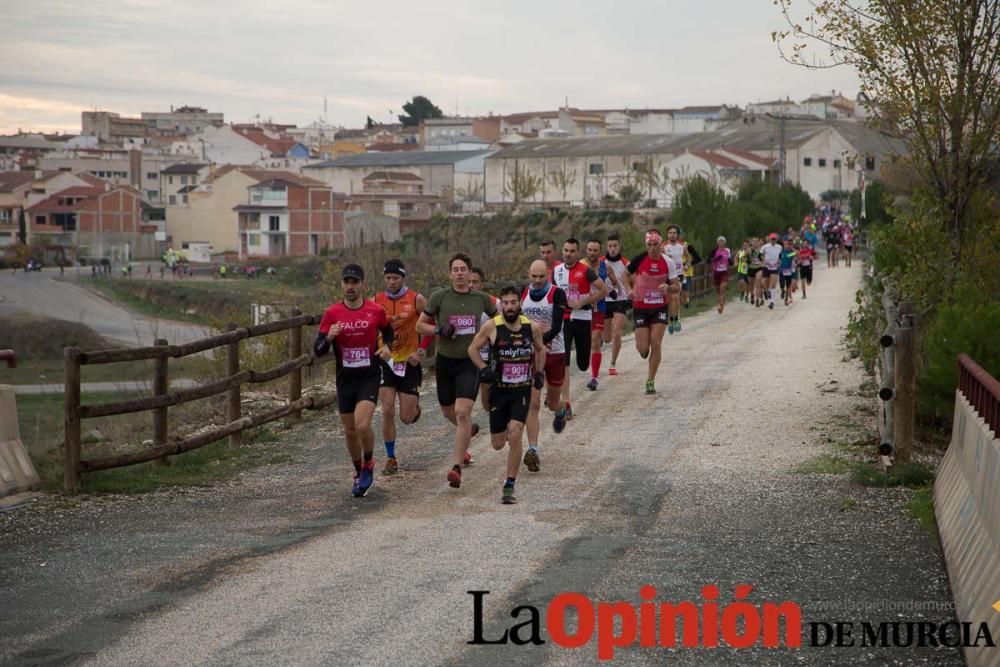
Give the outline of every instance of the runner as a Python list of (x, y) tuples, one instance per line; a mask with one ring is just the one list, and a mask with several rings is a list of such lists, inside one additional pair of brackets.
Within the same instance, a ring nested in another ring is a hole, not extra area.
[[(579, 243), (574, 237), (565, 241), (563, 248), (563, 263), (556, 266), (552, 272), (553, 282), (566, 292), (568, 309), (564, 316), (565, 364), (569, 366), (573, 346), (576, 345), (576, 357), (577, 367), (582, 371), (587, 371), (590, 363), (591, 322), (593, 311), (593, 304), (606, 296), (607, 288), (596, 272), (579, 261)], [(566, 411), (566, 419), (572, 419), (572, 409), (570, 403), (570, 392), (571, 376), (567, 371), (562, 393)]]
[(680, 274), (675, 264), (662, 254), (662, 238), (657, 229), (650, 229), (646, 234), (646, 253), (632, 260), (624, 277), (633, 303), (633, 317), (635, 325), (635, 344), (640, 356), (648, 360), (648, 373), (645, 389), (645, 394), (655, 394), (655, 378), (661, 359), (661, 350), (665, 327), (668, 321), (667, 302), (671, 293), (679, 292), (678, 278)]
[[(483, 287), (485, 280), (485, 275), (483, 269), (476, 267), (471, 267), (469, 274), (469, 286), (473, 290), (486, 292)], [(490, 409), (488, 394), (489, 384), (480, 378), (480, 402), (485, 412), (489, 415)], [(481, 356), (484, 362), (489, 361), (489, 346), (487, 345), (481, 351)], [(490, 317), (484, 313), (479, 324), (480, 328)], [(498, 300), (494, 295), (489, 295), (495, 309), (498, 305)]]
[(845, 222), (841, 234), (841, 238), (846, 266), (851, 267), (853, 251), (853, 230), (849, 222)]
[(837, 252), (840, 241), (840, 234), (835, 225), (831, 223), (825, 233), (828, 268), (835, 268), (837, 265)]
[(803, 293), (802, 298), (807, 299), (807, 286), (811, 286), (813, 274), (813, 262), (817, 255), (815, 250), (810, 242), (806, 241), (799, 253), (799, 268), (801, 275), (801, 282)]
[(793, 247), (791, 237), (786, 237), (783, 241), (783, 247), (779, 255), (780, 271), (780, 281), (781, 295), (786, 306), (791, 305), (793, 298), (793, 287), (795, 280), (795, 265), (797, 253)]
[[(529, 268), (529, 284), (521, 296), (521, 310), (531, 321), (535, 329), (542, 333), (542, 343), (546, 345), (545, 374), (546, 394), (545, 399), (547, 407), (554, 412), (553, 430), (560, 434), (565, 426), (565, 408), (560, 402), (562, 385), (566, 374), (565, 351), (562, 329), (567, 308), (565, 292), (549, 282), (549, 273), (543, 260), (535, 260)], [(540, 466), (539, 445), (541, 389), (533, 389), (526, 427), (529, 446), (523, 461), (530, 471), (537, 472)]]
[[(342, 270), (343, 300), (328, 307), (322, 317), (314, 348), (315, 355), (321, 356), (333, 349), (336, 356), (336, 388), (338, 409), (345, 436), (346, 445), (354, 466), (352, 493), (355, 497), (364, 497), (374, 483), (374, 432), (372, 428), (372, 419), (379, 393), (381, 370), (377, 358), (384, 362), (391, 358), (391, 346), (394, 340), (393, 328), (383, 308), (374, 302), (364, 298), (364, 272), (361, 266), (349, 263)], [(384, 344), (378, 345), (379, 333)]]
[(767, 284), (765, 288), (767, 294), (768, 304), (768, 308), (773, 310), (774, 306), (775, 294), (781, 260), (782, 246), (777, 244), (778, 235), (772, 232), (768, 237), (768, 244), (764, 245), (761, 251), (764, 263), (763, 276)]
[(431, 296), (417, 323), (417, 331), (422, 335), (436, 335), (435, 373), (438, 400), (445, 418), (456, 426), (454, 444), (454, 464), (446, 476), (451, 487), (458, 488), (461, 484), (461, 464), (473, 462), (467, 455), (471, 438), (479, 432), (479, 426), (471, 421), (479, 380), (477, 367), (468, 359), (468, 347), (474, 337), (483, 313), (495, 315), (496, 311), (489, 296), (482, 292), (471, 290), (469, 286), (471, 259), (463, 253), (456, 253), (449, 262), (449, 276), (452, 286), (436, 290)]
[(738, 286), (740, 293), (740, 301), (750, 304), (751, 293), (749, 277), (749, 266), (750, 244), (750, 240), (744, 240), (741, 249), (737, 252), (736, 261), (738, 280)]
[[(468, 357), (490, 383), (490, 421), (491, 443), (497, 452), (508, 445), (507, 470), (501, 498), (503, 504), (515, 504), (514, 487), (521, 460), (523, 430), (529, 411), (532, 390), (540, 389), (544, 382), (545, 352), (541, 334), (521, 312), (521, 302), (516, 285), (506, 285), (500, 291), (500, 313), (485, 323), (468, 347)], [(486, 346), (491, 350), (489, 363), (484, 363), (478, 351)]]
[(424, 350), (419, 344), (420, 337), (416, 330), (416, 323), (426, 304), (426, 297), (405, 285), (406, 270), (400, 259), (389, 259), (383, 268), (385, 291), (377, 293), (374, 300), (384, 309), (393, 327), (392, 357), (388, 362), (381, 362), (381, 385), (379, 396), (382, 407), (382, 434), (387, 457), (382, 472), (387, 475), (397, 474), (398, 470), (398, 461), (395, 454), (396, 434), (395, 414), (398, 395), (400, 421), (405, 425), (413, 424), (420, 417), (419, 392), (422, 382), (422, 361)]
[(557, 258), (555, 252), (555, 241), (550, 239), (540, 243), (539, 248), (539, 257), (544, 261), (549, 272), (550, 272), (560, 263)]
[(716, 290), (719, 304), (717, 308), (719, 315), (724, 312), (726, 297), (726, 291), (728, 287), (729, 278), (728, 269), (733, 264), (733, 260), (731, 252), (726, 246), (726, 238), (720, 235), (717, 239), (717, 247), (713, 250), (708, 262), (712, 266), (713, 272), (713, 284)]
[[(683, 230), (679, 229), (678, 232), (680, 241), (684, 247), (683, 262), (683, 275), (681, 279), (681, 303), (686, 310), (690, 305), (690, 294), (692, 290), (694, 271), (694, 266), (700, 263), (702, 259), (693, 246), (686, 242)], [(679, 312), (674, 323), (674, 328), (676, 332), (681, 332), (681, 326)]]
[(612, 356), (608, 374), (612, 376), (617, 375), (616, 363), (621, 349), (623, 331), (628, 311), (631, 305), (627, 289), (622, 277), (627, 271), (628, 265), (628, 259), (620, 254), (621, 244), (617, 234), (610, 234), (607, 240), (607, 253), (605, 257), (605, 264), (608, 270), (609, 288), (609, 294), (605, 301), (605, 317), (604, 342), (612, 344)]
[[(606, 326), (606, 299), (601, 299), (595, 304), (591, 323), (591, 349), (590, 362), (591, 378), (586, 387), (592, 391), (596, 391), (598, 387), (600, 370), (602, 362), (602, 347), (604, 340), (604, 330)], [(608, 270), (604, 259), (601, 254), (601, 242), (597, 239), (587, 240), (586, 248), (587, 258), (585, 263), (595, 271), (600, 279), (607, 285), (608, 279)], [(597, 288), (592, 285), (590, 290), (594, 291)]]
[(751, 241), (751, 247), (748, 262), (748, 275), (751, 287), (751, 300), (755, 307), (761, 307), (763, 304), (763, 272), (764, 262), (762, 250), (762, 240), (758, 237), (753, 237)]
[[(662, 246), (662, 254), (673, 263), (679, 276), (683, 276), (684, 262), (684, 244), (679, 240), (680, 228), (676, 225), (668, 225), (667, 230), (667, 243)], [(681, 301), (681, 295), (679, 291), (670, 293), (668, 308), (668, 321), (667, 332), (671, 335), (676, 331), (680, 331), (679, 316)]]

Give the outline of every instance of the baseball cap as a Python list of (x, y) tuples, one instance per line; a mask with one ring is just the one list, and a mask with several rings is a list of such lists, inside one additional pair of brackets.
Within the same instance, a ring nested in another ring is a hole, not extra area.
[(353, 278), (359, 280), (364, 280), (364, 270), (359, 264), (347, 264), (342, 271), (342, 279)]
[(777, 233), (772, 233), (767, 237), (770, 239), (777, 239), (779, 238)]
[(383, 270), (383, 274), (396, 274), (404, 278), (406, 277), (406, 270), (400, 259), (390, 259), (385, 262)]
[(726, 242), (726, 237), (721, 235), (717, 238), (717, 242), (720, 241), (724, 243)]

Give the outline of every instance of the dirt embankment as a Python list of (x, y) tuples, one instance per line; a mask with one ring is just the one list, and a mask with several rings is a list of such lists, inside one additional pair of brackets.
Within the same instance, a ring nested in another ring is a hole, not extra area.
[(103, 338), (86, 325), (76, 322), (24, 314), (6, 318), (0, 330), (0, 349), (12, 349), (16, 351), (19, 361), (33, 361), (62, 358), (64, 347), (76, 347), (87, 350), (105, 349), (111, 346)]

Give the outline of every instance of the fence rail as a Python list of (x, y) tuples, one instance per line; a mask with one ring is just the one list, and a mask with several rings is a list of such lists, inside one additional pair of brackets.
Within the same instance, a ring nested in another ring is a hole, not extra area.
[[(75, 348), (66, 348), (64, 353), (65, 369), (64, 423), (65, 435), (64, 468), (64, 486), (68, 492), (79, 488), (82, 473), (148, 462), (195, 449), (228, 436), (231, 447), (240, 444), (242, 431), (290, 416), (297, 417), (304, 410), (323, 409), (336, 401), (335, 395), (302, 397), (302, 369), (333, 360), (332, 356), (321, 359), (302, 349), (302, 327), (319, 323), (321, 316), (303, 315), (296, 310), (291, 318), (248, 327), (230, 324), (224, 333), (181, 345), (171, 345), (161, 338), (151, 347), (119, 349), (85, 352)], [(153, 446), (147, 449), (96, 459), (83, 459), (81, 451), (82, 420), (137, 412), (153, 412)], [(154, 359), (153, 395), (148, 397), (89, 405), (81, 404), (81, 366)], [(227, 393), (227, 423), (186, 438), (168, 439), (169, 407)], [(169, 391), (168, 360), (223, 347), (227, 348), (227, 376), (192, 388)], [(268, 370), (241, 369), (239, 345), (241, 340), (288, 331), (288, 360)], [(270, 382), (285, 377), (289, 378), (287, 404), (264, 413), (251, 416), (242, 416), (241, 387), (245, 384)]]
[(1000, 437), (1000, 381), (994, 378), (967, 355), (963, 353), (959, 355), (959, 389), (994, 434)]
[(887, 285), (882, 297), (882, 303), (887, 325), (879, 340), (879, 385), (878, 396), (881, 401), (878, 424), (880, 437), (879, 452), (885, 465), (889, 465), (891, 455), (899, 462), (905, 462), (910, 459), (912, 452), (916, 402), (915, 342), (914, 320), (909, 303), (896, 304)]

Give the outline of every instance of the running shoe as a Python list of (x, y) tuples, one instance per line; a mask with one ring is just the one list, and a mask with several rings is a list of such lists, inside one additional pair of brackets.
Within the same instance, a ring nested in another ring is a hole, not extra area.
[(396, 457), (388, 457), (383, 468), (382, 473), (385, 475), (393, 475), (398, 473), (398, 463)]
[(469, 465), (473, 463), (474, 459), (471, 450), (467, 449), (464, 455), (463, 462), (464, 465)]
[(460, 488), (462, 475), (461, 470), (458, 468), (453, 467), (447, 474), (447, 480), (450, 487), (455, 488)]
[(774, 302), (772, 300), (770, 303), (769, 301), (768, 308), (772, 310), (773, 310), (774, 306)]
[(668, 322), (668, 334), (673, 335), (675, 330), (674, 326), (675, 326), (673, 321)]
[(360, 472), (356, 472), (353, 474), (352, 495), (355, 497), (359, 497), (363, 496), (365, 492), (361, 490), (360, 479)]
[(597, 378), (593, 378), (587, 383), (587, 388), (592, 391), (596, 391), (598, 387), (598, 380)]
[(540, 468), (540, 461), (537, 449), (529, 447), (525, 453), (523, 459), (524, 465), (532, 472), (538, 472)]
[(675, 321), (675, 331), (679, 333), (680, 331), (681, 333), (681, 322), (679, 318)]
[(501, 503), (506, 505), (513, 504), (517, 503), (514, 493), (514, 486), (506, 485), (503, 486)]
[(565, 413), (565, 417), (566, 421), (572, 420), (573, 418), (573, 413), (572, 409), (571, 404), (567, 402), (566, 407)]
[(362, 497), (366, 495), (368, 491), (374, 484), (374, 474), (375, 462), (372, 460), (365, 463), (362, 467), (354, 495), (358, 497)]
[(553, 420), (553, 429), (555, 433), (561, 433), (564, 429), (566, 424), (566, 420), (565, 413), (561, 414), (557, 412)]
[(618, 372), (615, 366), (610, 366), (608, 372), (610, 376), (617, 376)]
[(656, 393), (654, 381), (652, 380), (647, 380), (645, 384), (645, 393), (648, 395), (654, 394)]

